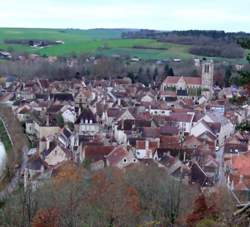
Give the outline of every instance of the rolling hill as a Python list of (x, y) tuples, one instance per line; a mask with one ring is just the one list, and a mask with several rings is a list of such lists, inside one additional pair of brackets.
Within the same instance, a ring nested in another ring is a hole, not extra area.
[[(146, 60), (157, 60), (179, 58), (186, 60), (190, 59), (196, 56), (189, 53), (189, 49), (192, 45), (183, 45), (157, 41), (153, 39), (122, 39), (122, 33), (128, 30), (122, 29), (93, 29), (89, 30), (67, 29), (48, 29), (4, 28), (0, 28), (0, 50), (12, 51), (20, 53), (25, 52), (49, 56), (65, 56), (73, 54), (85, 54), (111, 56), (116, 55), (132, 57), (139, 57)], [(33, 47), (28, 45), (14, 44), (5, 43), (6, 40), (40, 40), (59, 41), (63, 41), (65, 44), (44, 47), (42, 48)], [(238, 59), (214, 58), (217, 60), (223, 61), (225, 60), (238, 63), (244, 63), (246, 58)]]

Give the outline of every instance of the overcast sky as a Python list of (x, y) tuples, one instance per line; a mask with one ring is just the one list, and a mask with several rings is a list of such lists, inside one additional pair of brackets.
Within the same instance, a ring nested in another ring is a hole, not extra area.
[(63, 0), (0, 0), (0, 27), (32, 27), (55, 28), (81, 28), (85, 29), (92, 28), (142, 28), (166, 30), (203, 29), (213, 29), (231, 31), (245, 31), (250, 32), (250, 0), (162, 0)]

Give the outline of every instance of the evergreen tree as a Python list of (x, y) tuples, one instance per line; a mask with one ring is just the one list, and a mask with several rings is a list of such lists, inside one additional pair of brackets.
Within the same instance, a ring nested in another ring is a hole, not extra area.
[(159, 74), (158, 69), (159, 68), (155, 68), (153, 78), (154, 83), (155, 82)]
[(167, 75), (170, 76), (174, 76), (174, 73), (173, 68), (170, 68)]
[[(240, 75), (238, 81), (237, 79), (238, 85), (244, 86), (247, 90), (249, 95), (250, 95), (250, 71), (244, 71), (240, 72)], [(241, 44), (243, 48), (250, 49), (250, 39), (246, 40), (245, 39), (245, 43)], [(250, 53), (247, 57), (247, 59), (249, 62), (250, 64)]]
[(230, 82), (232, 75), (232, 66), (231, 65), (227, 67), (225, 73), (224, 82), (225, 80), (225, 86), (228, 87), (230, 86)]
[(169, 69), (169, 65), (167, 63), (164, 68), (164, 73), (168, 75)]

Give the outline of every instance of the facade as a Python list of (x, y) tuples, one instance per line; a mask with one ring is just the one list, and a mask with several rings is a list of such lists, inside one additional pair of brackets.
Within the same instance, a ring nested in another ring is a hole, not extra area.
[(200, 77), (195, 77), (173, 76), (168, 76), (163, 82), (161, 87), (161, 91), (175, 91), (177, 95), (177, 97), (182, 98), (194, 97), (201, 96), (203, 90), (204, 91), (209, 91), (211, 95), (213, 88), (213, 81), (214, 69), (214, 65), (213, 61), (204, 61), (202, 64), (202, 72)]

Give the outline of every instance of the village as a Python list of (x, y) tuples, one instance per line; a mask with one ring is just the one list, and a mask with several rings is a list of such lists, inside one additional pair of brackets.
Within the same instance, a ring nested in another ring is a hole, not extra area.
[(83, 166), (91, 171), (96, 171), (109, 167), (125, 170), (134, 165), (154, 165), (166, 170), (166, 173), (180, 180), (187, 185), (198, 185), (202, 190), (212, 188), (216, 185), (226, 185), (237, 201), (242, 204), (248, 202), (250, 185), (250, 133), (236, 130), (236, 126), (250, 119), (250, 105), (236, 107), (228, 101), (234, 97), (244, 96), (245, 92), (243, 88), (219, 88), (214, 86), (213, 78), (214, 74), (214, 63), (210, 60), (203, 60), (201, 64), (201, 75), (197, 77), (189, 76), (167, 76), (158, 89), (147, 87), (140, 83), (131, 83), (130, 78), (106, 80), (91, 80), (86, 82), (84, 78), (65, 81), (52, 81), (36, 78), (29, 81), (20, 81), (13, 77), (7, 77), (4, 84), (1, 88), (1, 103), (11, 106), (12, 111), (24, 127), (25, 132), (31, 143), (31, 147), (26, 153), (27, 159), (21, 173), (22, 179), (25, 187), (31, 186), (34, 191), (54, 175), (58, 168), (62, 168), (67, 163), (71, 162), (79, 166)]

